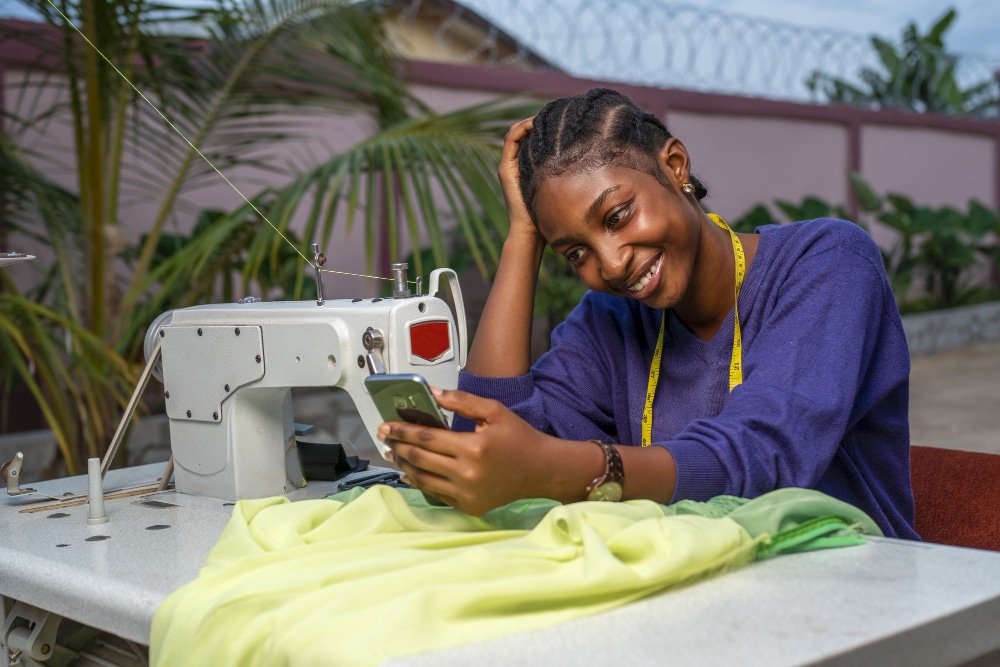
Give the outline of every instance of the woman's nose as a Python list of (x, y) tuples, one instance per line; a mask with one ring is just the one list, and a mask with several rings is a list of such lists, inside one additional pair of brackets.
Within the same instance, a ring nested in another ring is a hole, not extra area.
[(600, 262), (600, 272), (602, 279), (611, 284), (615, 284), (628, 280), (628, 269), (632, 253), (629, 246), (615, 243), (616, 244), (607, 244), (598, 249), (598, 254)]

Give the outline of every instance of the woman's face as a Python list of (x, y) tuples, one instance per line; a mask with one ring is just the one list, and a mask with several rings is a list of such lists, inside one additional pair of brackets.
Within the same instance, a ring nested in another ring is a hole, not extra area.
[(579, 171), (548, 178), (540, 184), (533, 202), (534, 213), (540, 232), (553, 248), (573, 264), (589, 289), (636, 298), (651, 307), (659, 309), (677, 306), (689, 298), (700, 247), (702, 213), (695, 200), (680, 193), (680, 188), (668, 189), (653, 175), (629, 167), (609, 165), (593, 171)]

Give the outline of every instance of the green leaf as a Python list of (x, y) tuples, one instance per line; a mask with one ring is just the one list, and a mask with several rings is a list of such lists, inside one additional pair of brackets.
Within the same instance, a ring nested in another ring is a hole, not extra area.
[(873, 47), (880, 59), (884, 68), (890, 72), (894, 72), (898, 70), (903, 63), (903, 60), (897, 52), (895, 46), (888, 42), (876, 36), (871, 36), (871, 42)]
[(896, 213), (908, 215), (914, 211), (916, 207), (912, 200), (905, 195), (894, 193), (887, 193), (886, 198)]
[(964, 227), (973, 239), (979, 239), (991, 232), (1000, 234), (1000, 216), (993, 210), (976, 200), (970, 200), (969, 205), (969, 214), (966, 220)]
[(742, 233), (754, 233), (759, 226), (773, 224), (774, 220), (770, 212), (764, 204), (758, 204), (751, 209), (740, 218), (730, 223), (730, 226), (734, 231)]
[(944, 34), (949, 28), (958, 15), (954, 8), (949, 8), (933, 25), (925, 38), (926, 41), (937, 46), (943, 46), (943, 38)]
[(851, 186), (857, 198), (859, 206), (865, 211), (870, 212), (874, 212), (878, 211), (882, 208), (883, 204), (882, 200), (864, 179), (860, 173), (851, 170), (848, 175)]

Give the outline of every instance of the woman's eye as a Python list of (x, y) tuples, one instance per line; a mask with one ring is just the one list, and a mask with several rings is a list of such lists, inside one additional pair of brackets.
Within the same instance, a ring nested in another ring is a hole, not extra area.
[(583, 257), (583, 249), (575, 249), (565, 254), (565, 258), (570, 262), (574, 264), (578, 263)]
[(607, 218), (607, 225), (611, 227), (615, 226), (621, 222), (625, 217), (629, 209), (629, 205), (625, 205), (613, 211)]

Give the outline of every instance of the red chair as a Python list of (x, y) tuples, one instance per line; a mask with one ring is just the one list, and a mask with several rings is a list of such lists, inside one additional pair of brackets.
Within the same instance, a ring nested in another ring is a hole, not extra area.
[(912, 446), (911, 451), (911, 477), (915, 506), (915, 529), (926, 542), (1000, 551), (1000, 455), (918, 446)]

